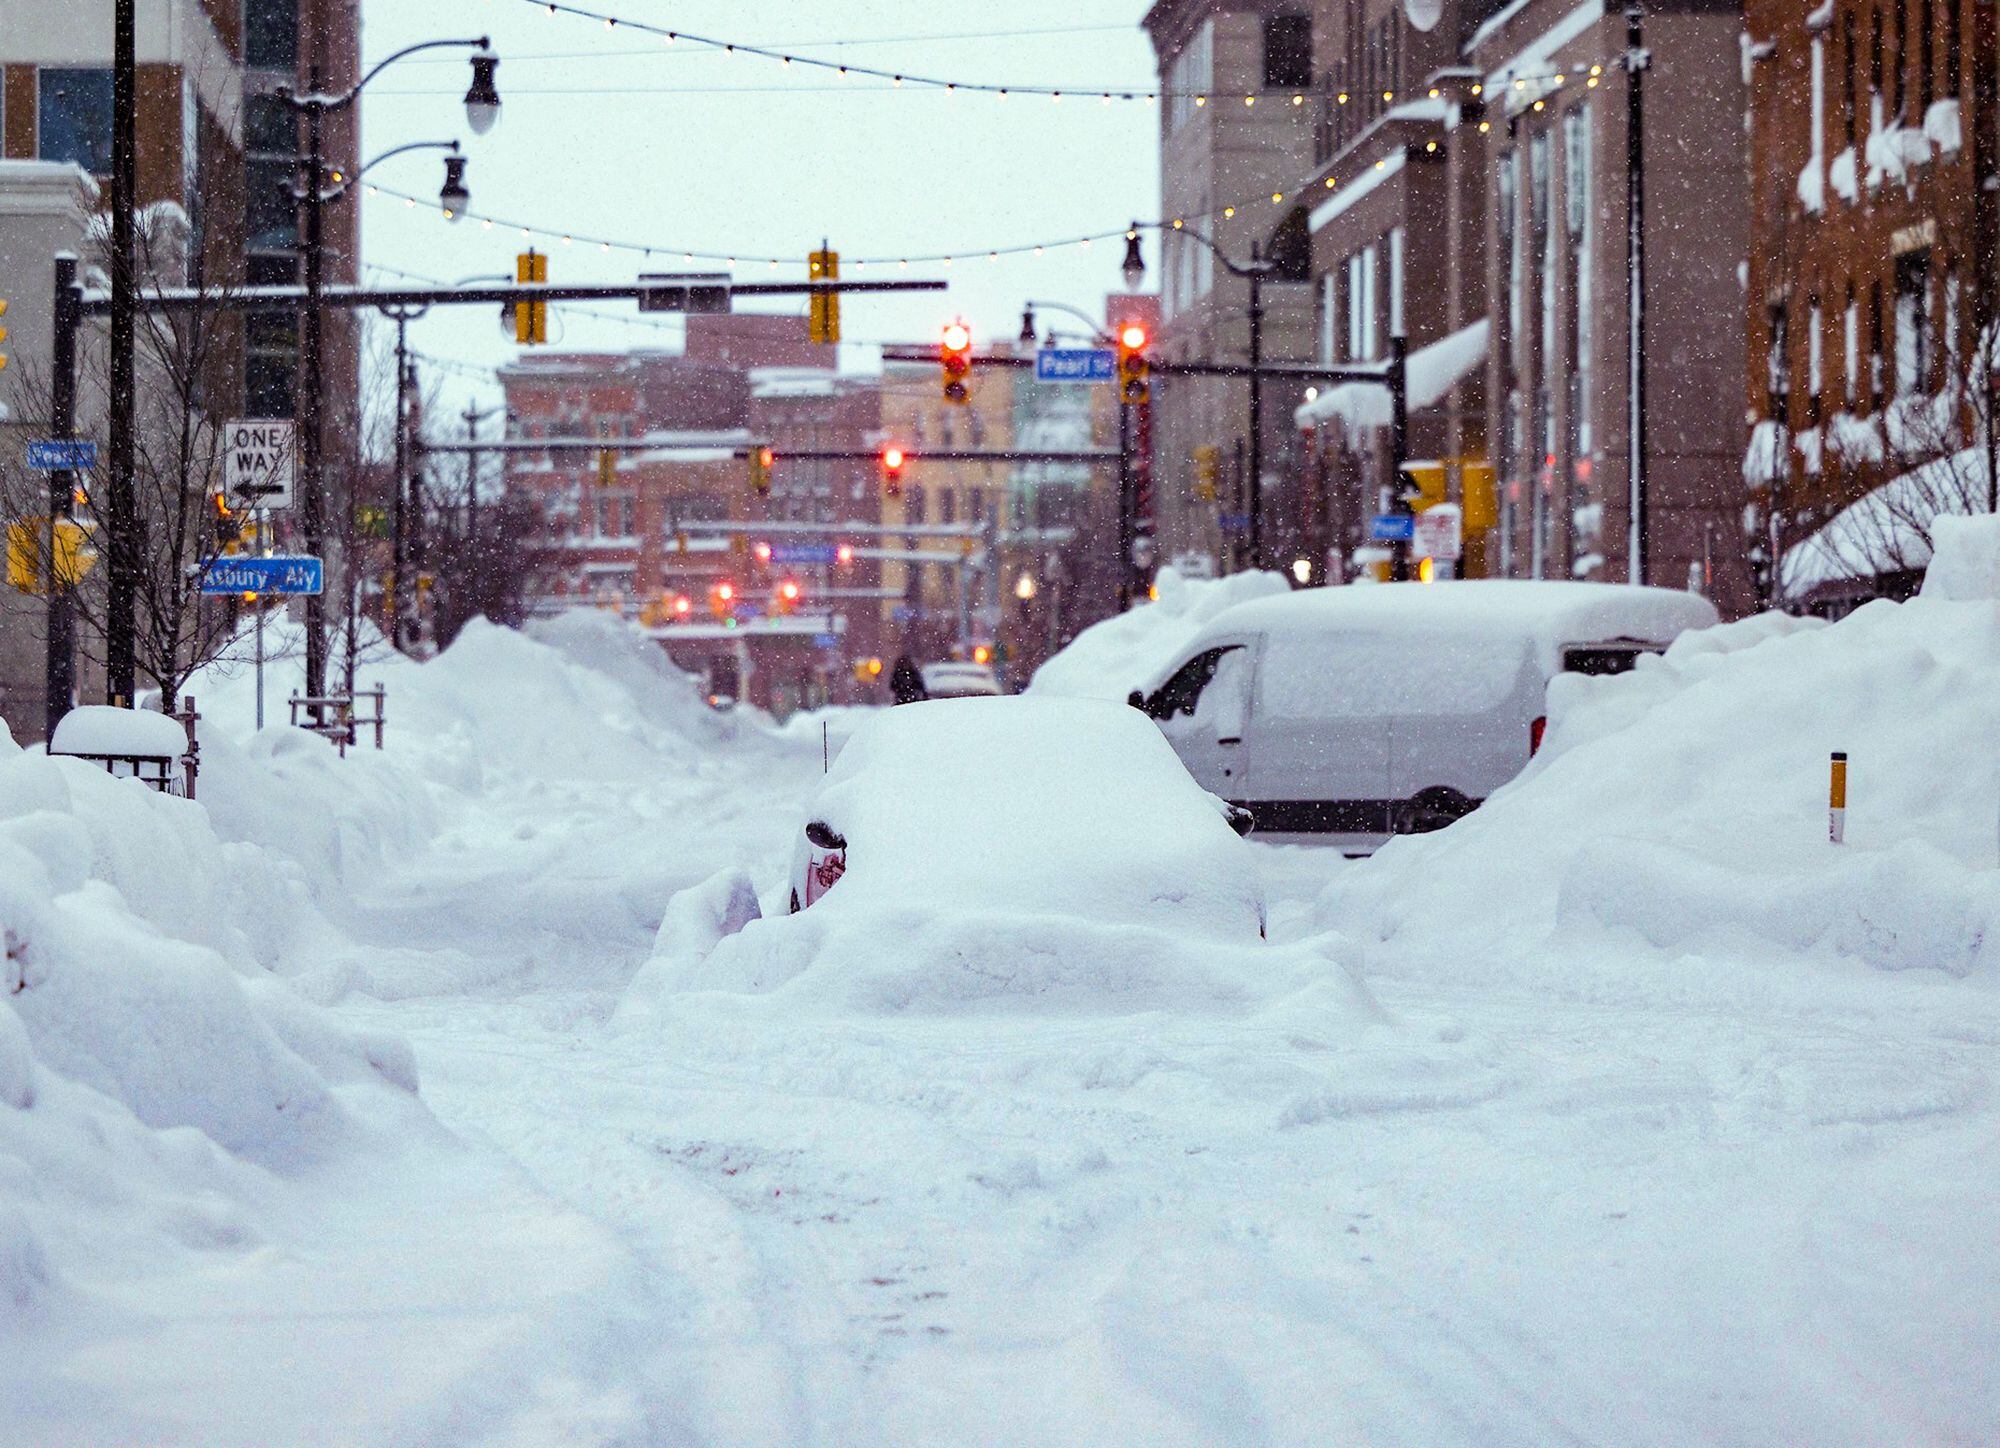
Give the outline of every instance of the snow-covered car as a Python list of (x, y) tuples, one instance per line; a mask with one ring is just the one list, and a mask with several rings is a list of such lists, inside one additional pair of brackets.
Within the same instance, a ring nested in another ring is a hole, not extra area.
[(1130, 710), (1101, 701), (1011, 698), (930, 701), (886, 712), (870, 721), (844, 747), (796, 837), (788, 904), (794, 914), (828, 898), (927, 903), (967, 909), (998, 908), (1256, 936), (1262, 929), (1262, 901), (1253, 860), (1238, 836), (1249, 830), (1249, 816), (1198, 786), (1161, 736)]
[(922, 666), (921, 673), (927, 696), (932, 699), (942, 699), (999, 696), (1002, 692), (992, 668), (988, 666), (971, 662), (943, 661)]
[(1370, 849), (1392, 835), (1441, 828), (1469, 811), (1526, 767), (1542, 737), (1548, 684), (1559, 672), (1616, 673), (1630, 668), (1642, 653), (1663, 651), (1680, 633), (1717, 623), (1715, 607), (1698, 595), (1671, 589), (1560, 581), (1482, 580), (1303, 590), (1239, 603), (1214, 615), (1149, 688), (1132, 691), (1129, 702), (1157, 723), (1199, 784), (1252, 811), (1259, 834), (1310, 838)]

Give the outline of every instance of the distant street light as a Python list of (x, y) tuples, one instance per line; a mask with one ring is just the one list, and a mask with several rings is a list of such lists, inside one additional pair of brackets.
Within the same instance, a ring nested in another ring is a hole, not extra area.
[(1025, 603), (1033, 600), (1037, 593), (1037, 586), (1033, 576), (1024, 571), (1019, 577), (1014, 588), (1015, 597)]

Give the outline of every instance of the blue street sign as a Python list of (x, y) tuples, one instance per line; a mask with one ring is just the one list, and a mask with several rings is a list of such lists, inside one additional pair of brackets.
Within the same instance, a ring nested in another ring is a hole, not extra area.
[(838, 648), (842, 641), (839, 635), (828, 633), (822, 633), (815, 636), (814, 643), (816, 648), (824, 650), (830, 650)]
[(218, 557), (209, 563), (202, 577), (202, 592), (207, 595), (232, 595), (250, 593), (281, 595), (318, 594), (323, 593), (323, 564), (321, 558), (306, 556), (240, 557)]
[(1227, 535), (1247, 534), (1249, 521), (1247, 513), (1222, 513), (1219, 520), (1221, 531)]
[(837, 546), (830, 543), (773, 543), (770, 550), (770, 558), (773, 563), (798, 564), (831, 564), (837, 560)]
[(26, 447), (27, 467), (38, 471), (88, 470), (97, 468), (97, 447), (94, 441), (70, 439), (29, 441)]
[(1080, 383), (1110, 382), (1116, 377), (1116, 358), (1111, 349), (1041, 349), (1036, 352), (1035, 378), (1039, 382)]
[(1413, 542), (1415, 537), (1416, 521), (1414, 514), (1375, 515), (1371, 521), (1370, 538), (1376, 542)]
[(899, 623), (905, 623), (915, 621), (919, 616), (919, 610), (913, 606), (906, 604), (897, 604), (892, 607), (892, 621)]

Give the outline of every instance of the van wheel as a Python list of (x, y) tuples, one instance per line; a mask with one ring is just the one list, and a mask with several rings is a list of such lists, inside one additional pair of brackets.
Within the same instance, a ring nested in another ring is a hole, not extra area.
[(1475, 803), (1454, 789), (1438, 787), (1422, 791), (1410, 800), (1397, 805), (1392, 818), (1392, 830), (1398, 834), (1419, 834), (1439, 831), (1472, 811)]

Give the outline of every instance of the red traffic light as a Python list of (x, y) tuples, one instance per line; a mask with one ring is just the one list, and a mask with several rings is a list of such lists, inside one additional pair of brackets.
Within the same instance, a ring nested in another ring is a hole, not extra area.
[(1144, 327), (1133, 322), (1122, 328), (1119, 337), (1122, 346), (1131, 351), (1137, 351), (1144, 348), (1148, 339)]
[(971, 342), (971, 335), (968, 328), (962, 322), (953, 322), (943, 329), (942, 342), (945, 349), (952, 352), (962, 352), (970, 348)]
[(881, 454), (881, 461), (884, 468), (892, 473), (900, 471), (905, 464), (906, 459), (904, 450), (897, 446), (892, 445), (884, 448)]
[(753, 551), (759, 563), (769, 563), (772, 556), (772, 545), (767, 542), (759, 541), (754, 546)]
[(672, 601), (672, 610), (675, 615), (683, 617), (691, 613), (693, 605), (691, 599), (685, 595), (677, 595)]
[(778, 590), (780, 598), (787, 603), (795, 603), (799, 600), (802, 591), (800, 585), (796, 580), (787, 578), (781, 582)]
[(854, 548), (850, 545), (842, 544), (837, 547), (836, 558), (837, 563), (843, 566), (853, 563), (854, 558)]
[(732, 584), (726, 581), (722, 581), (715, 585), (713, 592), (716, 599), (721, 602), (726, 603), (733, 601), (734, 595), (734, 589)]
[(899, 496), (902, 471), (906, 460), (905, 451), (899, 446), (891, 444), (883, 447), (880, 454), (880, 459), (885, 491), (890, 497)]

